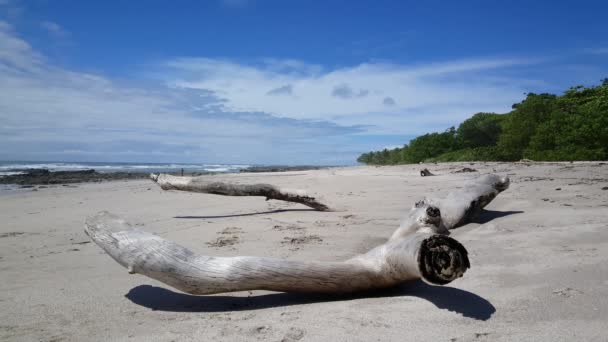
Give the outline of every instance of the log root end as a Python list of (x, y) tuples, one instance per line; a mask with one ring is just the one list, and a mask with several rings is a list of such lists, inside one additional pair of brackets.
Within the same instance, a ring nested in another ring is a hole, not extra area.
[(462, 276), (470, 266), (467, 250), (456, 240), (444, 235), (434, 235), (422, 241), (418, 256), (418, 264), (421, 274), (422, 279), (431, 284), (440, 285), (444, 285)]

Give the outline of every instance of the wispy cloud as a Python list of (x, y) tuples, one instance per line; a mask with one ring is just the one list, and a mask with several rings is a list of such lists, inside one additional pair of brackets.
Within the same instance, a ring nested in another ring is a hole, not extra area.
[(339, 85), (334, 87), (332, 91), (332, 96), (345, 99), (358, 98), (367, 96), (369, 93), (369, 91), (365, 89), (361, 89), (357, 91), (353, 90), (351, 87), (346, 84), (341, 84)]
[(396, 105), (396, 104), (395, 100), (391, 97), (385, 97), (383, 100), (383, 104), (387, 106), (392, 106)]
[(0, 0), (0, 20), (4, 18), (5, 19), (15, 19), (20, 17), (24, 13), (24, 9), (18, 0)]
[(0, 65), (0, 70), (5, 72), (28, 71), (33, 71), (38, 69), (42, 66), (44, 59), (42, 55), (32, 49), (32, 47), (25, 41), (17, 37), (13, 27), (7, 23), (0, 20), (0, 60), (3, 62)]
[(291, 85), (285, 85), (268, 91), (267, 95), (292, 95), (293, 93), (293, 86)]
[(47, 31), (49, 35), (56, 39), (64, 40), (69, 38), (70, 37), (70, 33), (58, 24), (54, 22), (50, 21), (44, 21), (40, 23), (40, 27), (46, 31)]

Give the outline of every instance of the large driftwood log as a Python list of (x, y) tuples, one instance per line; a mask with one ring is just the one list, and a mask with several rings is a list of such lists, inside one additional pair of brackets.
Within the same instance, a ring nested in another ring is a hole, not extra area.
[(157, 236), (134, 228), (125, 221), (107, 212), (102, 212), (86, 221), (86, 233), (117, 262), (127, 268), (129, 272), (142, 274), (167, 284), (187, 293), (199, 295), (233, 291), (256, 290), (325, 293), (347, 293), (369, 289), (389, 287), (408, 280), (422, 279), (432, 284), (444, 285), (462, 276), (470, 266), (466, 249), (454, 239), (438, 234), (441, 220), (439, 210), (431, 206), (412, 208), (408, 217), (411, 233), (398, 235), (368, 252), (343, 262), (294, 261), (271, 258), (246, 256), (228, 257), (215, 257), (198, 255), (186, 248)]
[(482, 209), (486, 206), (500, 193), (508, 188), (510, 184), (509, 177), (492, 174), (486, 174), (464, 183), (463, 187), (456, 191), (451, 192), (445, 197), (440, 199), (426, 198), (416, 203), (415, 206), (435, 206), (441, 209), (441, 213), (443, 225), (448, 229), (453, 229), (473, 221), (480, 213)]
[(125, 221), (107, 212), (103, 212), (86, 220), (85, 232), (116, 261), (128, 269), (129, 273), (139, 273), (160, 281), (185, 292), (197, 295), (246, 290), (264, 290), (296, 292), (345, 293), (376, 288), (389, 287), (408, 280), (422, 279), (431, 284), (443, 285), (461, 277), (470, 266), (466, 249), (457, 241), (446, 236), (450, 229), (470, 220), (498, 194), (509, 187), (509, 178), (493, 175), (486, 175), (464, 184), (463, 188), (442, 199), (426, 199), (417, 203), (410, 211), (404, 221), (387, 242), (366, 253), (342, 262), (294, 261), (270, 258), (245, 256), (231, 257), (215, 257), (198, 255), (186, 248), (157, 236), (134, 228)]
[(329, 207), (315, 199), (315, 197), (309, 196), (302, 190), (284, 189), (268, 184), (239, 184), (219, 182), (210, 182), (208, 177), (198, 177), (176, 176), (165, 174), (151, 174), (150, 178), (154, 181), (164, 190), (177, 190), (231, 196), (259, 196), (266, 197), (266, 200), (272, 199), (293, 202), (302, 204), (320, 211), (330, 211)]

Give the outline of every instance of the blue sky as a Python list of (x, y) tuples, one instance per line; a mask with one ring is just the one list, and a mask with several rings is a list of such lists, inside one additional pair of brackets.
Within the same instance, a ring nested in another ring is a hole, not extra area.
[(528, 92), (561, 92), (574, 84), (592, 85), (608, 75), (608, 3), (601, 1), (468, 1), (463, 2), (244, 0), (171, 1), (96, 1), (0, 0), (0, 160), (27, 160), (321, 164), (352, 164), (360, 152), (402, 145), (419, 134), (443, 130), (480, 111), (505, 113)]

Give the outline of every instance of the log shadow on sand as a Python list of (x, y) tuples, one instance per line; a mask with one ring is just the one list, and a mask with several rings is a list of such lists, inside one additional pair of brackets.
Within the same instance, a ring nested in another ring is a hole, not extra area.
[(487, 223), (495, 219), (515, 214), (520, 214), (525, 212), (519, 210), (515, 211), (501, 211), (487, 210), (483, 209), (477, 218), (473, 219), (473, 223), (483, 224)]
[(172, 218), (181, 219), (212, 219), (225, 218), (242, 217), (260, 215), (279, 213), (286, 212), (304, 212), (311, 211), (313, 212), (318, 210), (312, 209), (278, 209), (274, 210), (239, 214), (223, 215), (199, 216), (175, 216)]
[[(351, 295), (324, 295), (281, 293), (272, 293), (246, 297), (222, 295), (196, 296), (172, 291), (164, 288), (148, 285), (141, 285), (133, 288), (124, 296), (135, 304), (154, 310), (174, 312), (211, 312), (244, 311), (286, 306), (359, 299), (364, 298), (399, 297), (417, 297), (431, 302), (438, 308), (458, 313), (466, 317), (478, 320), (488, 320), (497, 309), (487, 300), (473, 293), (460, 289), (443, 286), (431, 286), (419, 280), (390, 289), (369, 291)], [(404, 305), (409, 305), (404, 301)]]

